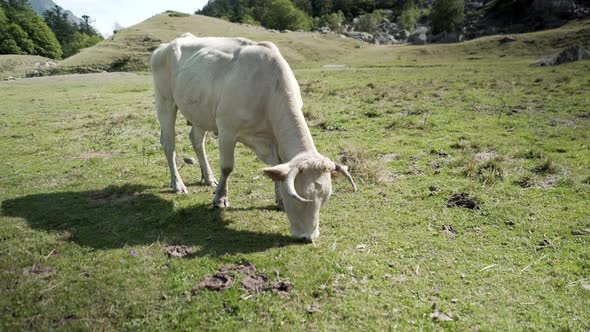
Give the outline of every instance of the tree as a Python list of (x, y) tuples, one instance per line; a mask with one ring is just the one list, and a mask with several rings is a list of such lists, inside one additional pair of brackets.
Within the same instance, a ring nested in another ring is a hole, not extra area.
[(89, 47), (103, 40), (102, 36), (91, 26), (92, 21), (88, 15), (82, 15), (83, 21), (78, 25), (70, 23), (67, 13), (59, 6), (55, 6), (52, 10), (49, 10), (44, 13), (44, 18), (48, 25), (55, 34), (63, 50), (63, 56), (66, 58), (77, 53), (82, 48)]
[(311, 18), (302, 11), (296, 8), (290, 0), (273, 0), (267, 15), (262, 23), (267, 27), (274, 29), (283, 30), (287, 29), (290, 30), (299, 30), (297, 29), (307, 30), (311, 30)]
[(62, 53), (61, 47), (52, 31), (47, 25), (30, 7), (26, 1), (22, 0), (0, 0), (0, 53), (9, 54), (28, 54), (45, 56), (56, 59), (61, 57)]
[(435, 0), (434, 4), (433, 4), (430, 17), (432, 22), (433, 33), (436, 34), (442, 32), (457, 32), (461, 30), (464, 22), (464, 0)]
[(400, 23), (402, 28), (410, 31), (414, 31), (416, 24), (418, 18), (420, 14), (420, 12), (415, 3), (414, 0), (409, 0), (403, 5), (400, 17), (401, 22)]

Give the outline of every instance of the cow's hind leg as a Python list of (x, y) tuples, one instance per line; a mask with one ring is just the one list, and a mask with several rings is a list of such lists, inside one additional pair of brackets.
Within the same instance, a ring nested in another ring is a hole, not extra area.
[(177, 168), (175, 148), (175, 124), (177, 112), (177, 107), (173, 101), (164, 99), (157, 95), (157, 114), (161, 129), (161, 136), (160, 141), (163, 147), (167, 160), (171, 176), (171, 183), (172, 191), (179, 194), (184, 193), (188, 193), (188, 191), (182, 180)]
[(234, 167), (234, 151), (236, 143), (235, 134), (220, 130), (218, 139), (219, 143), (221, 176), (217, 188), (213, 203), (215, 207), (222, 208), (229, 207), (228, 190), (228, 178)]
[(206, 154), (205, 148), (205, 144), (206, 136), (207, 132), (202, 130), (198, 128), (193, 125), (189, 135), (191, 142), (197, 156), (199, 163), (201, 171), (202, 180), (206, 185), (215, 186), (217, 185), (217, 181), (215, 178), (208, 161)]

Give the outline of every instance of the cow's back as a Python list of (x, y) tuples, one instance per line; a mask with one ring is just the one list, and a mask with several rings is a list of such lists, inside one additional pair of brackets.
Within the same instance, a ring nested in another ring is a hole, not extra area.
[(151, 61), (157, 93), (160, 97), (172, 99), (187, 119), (205, 130), (217, 130), (216, 125), (220, 118), (228, 117), (245, 130), (254, 131), (264, 130), (269, 128), (256, 128), (267, 122), (268, 114), (264, 114), (268, 107), (269, 100), (273, 99), (273, 92), (297, 89), (288, 94), (299, 98), (296, 103), (300, 105), (300, 96), (298, 86), (290, 69), (274, 44), (266, 42), (258, 43), (240, 38), (198, 38), (188, 34), (158, 48), (152, 56)]

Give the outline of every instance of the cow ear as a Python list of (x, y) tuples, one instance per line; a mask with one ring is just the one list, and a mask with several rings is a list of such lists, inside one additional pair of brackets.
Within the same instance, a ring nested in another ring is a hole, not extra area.
[(291, 167), (287, 164), (281, 164), (272, 167), (268, 167), (263, 169), (263, 171), (264, 175), (268, 177), (274, 181), (283, 181), (286, 177)]

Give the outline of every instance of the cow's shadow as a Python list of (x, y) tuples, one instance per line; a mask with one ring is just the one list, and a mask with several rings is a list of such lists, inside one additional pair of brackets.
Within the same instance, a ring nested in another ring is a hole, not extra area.
[(263, 251), (273, 247), (298, 244), (292, 237), (277, 233), (237, 230), (229, 227), (232, 221), (225, 219), (221, 210), (212, 208), (210, 204), (195, 205), (185, 209), (174, 209), (173, 202), (144, 191), (148, 188), (140, 185), (109, 186), (103, 190), (82, 192), (65, 192), (36, 194), (8, 200), (2, 202), (3, 215), (25, 218), (32, 228), (63, 233), (78, 245), (99, 249), (120, 248), (127, 246), (150, 244), (159, 241), (196, 247), (196, 256), (215, 256)]

